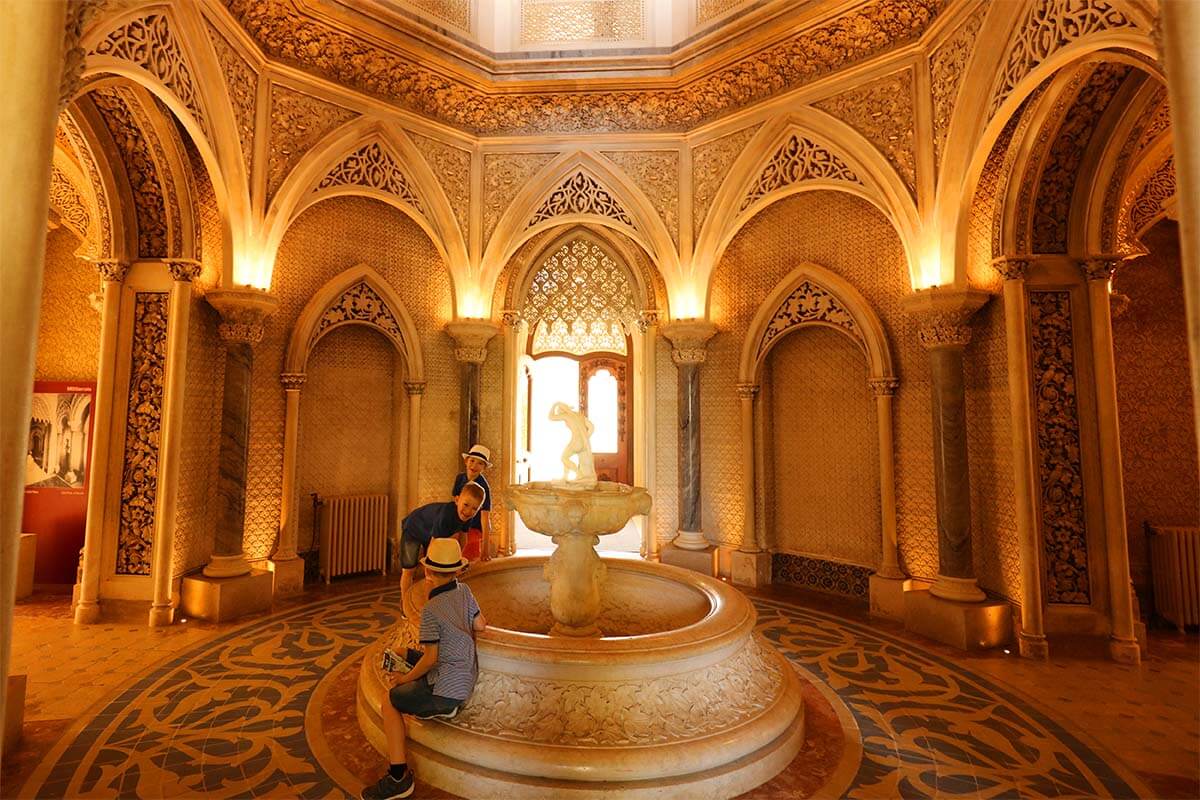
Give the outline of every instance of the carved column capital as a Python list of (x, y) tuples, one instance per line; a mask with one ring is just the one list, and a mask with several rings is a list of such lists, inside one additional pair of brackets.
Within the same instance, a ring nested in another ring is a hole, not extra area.
[(1121, 262), (1121, 257), (1097, 257), (1085, 259), (1080, 262), (1080, 269), (1088, 281), (1098, 280), (1105, 281), (1109, 280)]
[(503, 327), (509, 328), (516, 327), (522, 320), (522, 314), (519, 310), (513, 309), (505, 309), (501, 311), (501, 323)]
[(302, 387), (306, 380), (306, 373), (280, 373), (280, 381), (285, 391), (299, 391)]
[(102, 280), (117, 283), (122, 283), (130, 267), (130, 262), (113, 259), (96, 259), (91, 261), (93, 266), (99, 274)]
[(923, 347), (930, 349), (941, 347), (964, 347), (969, 343), (971, 336), (971, 329), (968, 316), (960, 313), (950, 312), (940, 312), (924, 315), (918, 319), (918, 338)]
[(992, 267), (1006, 280), (1024, 280), (1033, 261), (1027, 258), (1008, 256), (1003, 256), (993, 260)]
[(487, 355), (487, 344), (499, 331), (498, 326), (487, 320), (455, 320), (446, 325), (446, 333), (456, 342), (455, 355), (456, 360), (463, 363), (483, 364)]
[(1114, 290), (1109, 293), (1111, 316), (1115, 319), (1125, 314), (1129, 309), (1131, 302), (1131, 298), (1125, 294)]
[(672, 344), (672, 360), (676, 365), (699, 364), (705, 362), (707, 342), (718, 332), (716, 326), (704, 320), (683, 320), (669, 323), (660, 329)]
[(651, 327), (660, 325), (660, 312), (655, 309), (646, 309), (639, 312), (638, 319), (636, 324), (640, 331), (644, 332)]
[(872, 393), (875, 396), (893, 396), (899, 384), (899, 380), (894, 377), (868, 378), (868, 383)]
[(404, 386), (407, 393), (412, 396), (419, 396), (424, 394), (426, 389), (426, 382), (422, 381), (405, 381)]
[(201, 262), (191, 259), (167, 259), (163, 262), (174, 281), (183, 282), (192, 282), (195, 278), (199, 276), (201, 269)]
[(63, 63), (59, 89), (58, 109), (60, 113), (72, 99), (79, 89), (86, 54), (80, 44), (83, 29), (94, 14), (105, 5), (103, 0), (68, 0), (65, 19), (63, 43)]
[(737, 383), (735, 387), (739, 398), (753, 400), (760, 390), (760, 385), (753, 383)]
[(222, 320), (219, 326), (219, 334), (226, 343), (255, 345), (261, 340), (264, 333), (264, 322), (277, 309), (279, 302), (276, 297), (264, 291), (248, 288), (209, 291), (204, 298), (221, 314)]
[(990, 295), (984, 291), (934, 287), (914, 294), (902, 300), (905, 309), (916, 321), (919, 341), (927, 350), (945, 347), (964, 347), (970, 340), (971, 330), (969, 321), (972, 315), (990, 299)]

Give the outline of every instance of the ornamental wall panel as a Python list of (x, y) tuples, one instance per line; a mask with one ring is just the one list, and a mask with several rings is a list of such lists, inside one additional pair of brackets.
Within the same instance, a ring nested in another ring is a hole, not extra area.
[(270, 92), (270, 119), (267, 176), (267, 201), (271, 200), (287, 176), (303, 156), (327, 134), (356, 116), (355, 112), (275, 83)]
[(205, 28), (212, 43), (221, 67), (232, 109), (247, 175), (251, 175), (257, 122), (256, 115), (258, 84), (258, 74), (254, 69), (215, 27), (206, 23)]
[[(852, 283), (879, 314), (892, 349), (900, 385), (895, 397), (896, 482), (899, 542), (903, 566), (918, 577), (935, 577), (937, 565), (936, 520), (931, 441), (928, 357), (917, 341), (915, 325), (901, 307), (901, 298), (911, 293), (905, 256), (898, 235), (882, 213), (865, 200), (839, 192), (822, 190), (793, 195), (763, 209), (735, 236), (714, 273), (709, 314), (720, 330), (710, 342), (702, 379), (703, 515), (705, 530), (716, 540), (733, 546), (741, 542), (743, 520), (740, 413), (735, 387), (744, 335), (762, 303), (779, 282), (803, 260), (821, 264)], [(869, 471), (878, 470), (874, 460)]]
[(679, 159), (677, 151), (643, 151), (603, 152), (604, 156), (618, 166), (647, 196), (658, 213), (673, 241), (678, 245), (679, 237), (678, 208), (679, 204)]
[(522, 188), (555, 157), (556, 153), (490, 153), (483, 156), (484, 187), (483, 203), (484, 243), (488, 241), (498, 222)]
[(874, 80), (814, 104), (814, 106), (847, 123), (876, 147), (896, 170), (911, 193), (916, 194), (915, 111), (913, 102), (912, 71), (907, 68)]
[(60, 227), (47, 234), (34, 376), (35, 380), (71, 381), (95, 381), (97, 373), (100, 316), (91, 305), (89, 297), (100, 290), (100, 279), (94, 268), (73, 254), (81, 243), (69, 230)]
[(280, 298), (280, 308), (267, 322), (263, 341), (256, 348), (247, 480), (245, 549), (249, 558), (267, 557), (279, 526), (285, 399), (279, 380), (288, 339), (299, 314), (315, 290), (341, 272), (361, 262), (372, 266), (397, 291), (419, 332), (428, 385), (422, 403), (420, 495), (413, 504), (443, 499), (461, 465), (458, 450), (458, 373), (451, 340), (444, 334), (444, 326), (453, 316), (449, 275), (432, 243), (415, 222), (401, 212), (381, 202), (361, 197), (339, 197), (322, 201), (300, 214), (282, 240), (273, 275), (272, 291)]
[(468, 237), (471, 202), (471, 152), (419, 134), (408, 132), (412, 142), (421, 153), (432, 170), (448, 199), (464, 237)]
[(843, 159), (820, 143), (800, 134), (791, 134), (773, 153), (744, 197), (738, 209), (743, 212), (753, 204), (774, 192), (807, 180), (839, 181), (861, 185), (862, 181)]
[(695, 147), (692, 152), (693, 208), (693, 232), (698, 236), (714, 198), (734, 162), (761, 126), (761, 122)]
[(646, 35), (646, 0), (519, 0), (520, 12), (520, 40), (522, 45), (531, 46), (545, 43), (576, 42), (580, 43), (630, 41), (643, 40)]
[(1159, 214), (1164, 212), (1167, 202), (1176, 196), (1178, 190), (1174, 165), (1174, 156), (1170, 155), (1149, 177), (1137, 193), (1129, 211), (1130, 229), (1136, 233), (1141, 231), (1151, 223)]
[(933, 109), (933, 139), (936, 165), (940, 167), (944, 148), (962, 79), (965, 74), (975, 45), (975, 41), (989, 7), (986, 3), (976, 8), (930, 56), (929, 63)]

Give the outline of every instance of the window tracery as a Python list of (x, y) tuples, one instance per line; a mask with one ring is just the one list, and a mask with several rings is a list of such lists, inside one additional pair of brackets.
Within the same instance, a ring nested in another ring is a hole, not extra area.
[(754, 185), (744, 198), (738, 211), (743, 211), (756, 201), (776, 190), (805, 180), (828, 179), (861, 184), (860, 179), (842, 159), (828, 150), (803, 136), (794, 133), (776, 151), (764, 167)]
[(592, 177), (582, 171), (577, 171), (574, 175), (561, 183), (547, 198), (531, 218), (527, 227), (533, 227), (539, 223), (560, 216), (576, 214), (592, 214), (613, 219), (632, 228), (636, 228), (632, 219), (618, 201)]

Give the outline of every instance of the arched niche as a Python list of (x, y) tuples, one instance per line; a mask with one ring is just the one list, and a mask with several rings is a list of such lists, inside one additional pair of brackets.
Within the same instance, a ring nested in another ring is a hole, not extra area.
[(882, 541), (882, 561), (876, 573), (885, 577), (900, 577), (896, 545), (896, 528), (892, 397), (898, 385), (889, 344), (879, 317), (855, 287), (832, 271), (813, 263), (803, 263), (787, 275), (761, 304), (746, 334), (739, 364), (738, 392), (742, 402), (743, 464), (743, 490), (747, 512), (743, 542), (755, 542), (759, 552), (770, 549), (764, 535), (759, 535), (753, 512), (759, 492), (754, 467), (765, 444), (758, 440), (754, 398), (759, 394), (763, 362), (772, 349), (789, 334), (814, 325), (829, 328), (849, 338), (862, 353), (867, 364), (869, 387), (876, 400)]

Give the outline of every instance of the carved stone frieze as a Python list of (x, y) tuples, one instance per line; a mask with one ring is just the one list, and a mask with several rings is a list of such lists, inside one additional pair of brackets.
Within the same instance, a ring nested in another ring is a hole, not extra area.
[(286, 0), (223, 0), (233, 15), (269, 57), (295, 64), (340, 83), (387, 100), (460, 129), (482, 135), (558, 132), (594, 132), (620, 130), (683, 130), (913, 41), (931, 24), (943, 4), (937, 0), (869, 0), (769, 46), (676, 87), (549, 92), (543, 90), (494, 92), (372, 42), (357, 38), (303, 12)]
[(65, 172), (56, 166), (52, 166), (50, 184), (50, 206), (58, 215), (61, 222), (82, 240), (84, 252), (80, 255), (88, 255), (93, 247), (91, 242), (93, 222), (88, 200)]
[(1104, 0), (1034, 0), (1021, 24), (1017, 27), (1018, 36), (1012, 44), (987, 114), (991, 118), (1024, 77), (1048, 57), (1070, 43), (1091, 34), (1115, 28), (1133, 27), (1133, 23), (1112, 5)]
[(609, 218), (635, 229), (636, 227), (632, 219), (618, 200), (595, 179), (580, 169), (559, 184), (533, 214), (526, 227), (532, 227), (543, 221), (566, 215), (581, 214), (589, 214)]
[(120, 575), (150, 575), (157, 489), (159, 447), (166, 358), (168, 292), (140, 292), (135, 295), (131, 358), (123, 454), (115, 572)]
[(1176, 173), (1174, 167), (1174, 156), (1170, 155), (1150, 176), (1137, 193), (1129, 209), (1130, 228), (1134, 235), (1140, 234), (1164, 209), (1167, 204), (1177, 193)]
[(206, 22), (206, 29), (220, 63), (237, 126), (240, 145), (247, 174), (251, 174), (254, 148), (258, 81), (258, 74), (216, 28)]
[(202, 265), (200, 261), (189, 259), (166, 259), (164, 264), (173, 281), (184, 282), (191, 282), (201, 274)]
[(370, 142), (347, 156), (329, 171), (319, 183), (316, 190), (345, 185), (376, 189), (392, 195), (423, 213), (423, 205), (394, 157), (379, 142)]
[(394, 313), (383, 298), (365, 281), (360, 281), (346, 290), (326, 309), (312, 334), (309, 344), (310, 349), (324, 334), (335, 327), (349, 323), (361, 323), (373, 326), (389, 338), (393, 340), (403, 352), (404, 346), (404, 339), (401, 327)]
[[(992, 209), (992, 257), (998, 257), (1005, 253), (1005, 240), (1007, 203), (1003, 199), (1016, 175), (1016, 165), (1021, 149), (1011, 143), (1024, 141), (1033, 123), (1040, 100), (1045, 90), (1044, 85), (1037, 88), (1004, 127), (1002, 137), (1005, 144), (1004, 156), (997, 179), (997, 187)], [(1036, 180), (1031, 177), (1019, 182), (1017, 220), (1027, 219), (1029, 205), (1032, 201), (1033, 192), (1036, 188)], [(1028, 252), (1028, 226), (1023, 226), (1017, 233), (1017, 240), (1022, 252)], [(1044, 127), (1040, 136), (1047, 136)]]
[(793, 134), (775, 152), (765, 165), (755, 183), (747, 193), (738, 210), (743, 211), (758, 200), (779, 189), (806, 180), (833, 180), (861, 184), (861, 180), (841, 158), (824, 147), (799, 134)]
[[(1129, 252), (1133, 233), (1129, 228), (1129, 210), (1134, 199), (1129, 192), (1124, 191), (1128, 165), (1134, 162), (1136, 154), (1151, 141), (1145, 133), (1159, 115), (1152, 108), (1166, 108), (1167, 92), (1165, 87), (1159, 87), (1142, 115), (1137, 119), (1119, 153), (1105, 190), (1101, 223), (1100, 246), (1106, 252)], [(1169, 113), (1165, 121), (1169, 127)]]
[(449, 201), (464, 238), (469, 235), (469, 231), (471, 164), (472, 154), (468, 151), (416, 133), (410, 133), (411, 139), (437, 177)]
[(1080, 262), (1080, 268), (1087, 280), (1091, 281), (1095, 280), (1104, 281), (1110, 280), (1120, 263), (1119, 259), (1101, 257), (1097, 258), (1086, 259)]
[(713, 200), (732, 165), (761, 126), (756, 124), (698, 146), (692, 152), (693, 204), (693, 231), (698, 235)]
[(95, 210), (98, 227), (97, 256), (107, 258), (112, 256), (112, 226), (106, 190), (101, 180), (95, 158), (72, 115), (70, 109), (60, 114), (58, 130), (63, 131), (88, 178), (96, 200)]
[(207, 120), (201, 106), (200, 93), (194, 81), (185, 55), (171, 32), (168, 17), (162, 13), (151, 13), (127, 23), (111, 32), (92, 49), (93, 54), (126, 60), (137, 65), (159, 79), (189, 110), (203, 129), (208, 132)]
[(883, 378), (872, 378), (868, 379), (868, 384), (873, 396), (893, 396), (899, 385), (899, 379), (892, 377), (885, 377)]
[(302, 156), (328, 133), (357, 116), (353, 111), (276, 84), (271, 87), (270, 128), (270, 139), (267, 172), (267, 195), (270, 200)]
[(992, 265), (995, 270), (1001, 275), (1004, 280), (1025, 280), (1031, 263), (1029, 259), (1006, 257), (1001, 257), (993, 260)]
[(91, 262), (103, 281), (107, 281), (119, 283), (123, 281), (131, 264), (127, 262), (111, 259), (93, 259)]
[(1033, 392), (1036, 403), (1036, 429), (1040, 490), (1039, 506), (1047, 603), (1084, 604), (1090, 603), (1088, 550), (1081, 455), (1082, 447), (1077, 399), (1070, 291), (1030, 291), (1029, 296)]
[(678, 215), (679, 195), (679, 154), (673, 150), (656, 151), (633, 151), (603, 152), (604, 156), (619, 166), (650, 199), (676, 245), (679, 240)]
[(760, 359), (780, 336), (799, 326), (809, 324), (822, 324), (838, 328), (850, 334), (862, 346), (863, 336), (853, 316), (838, 297), (820, 285), (804, 279), (780, 304), (773, 314), (757, 346), (756, 355)]
[(484, 190), (483, 206), (484, 242), (488, 240), (502, 216), (521, 189), (555, 157), (555, 153), (492, 153), (483, 156)]
[(1170, 129), (1171, 125), (1169, 96), (1165, 86), (1160, 86), (1155, 92), (1154, 96), (1147, 105), (1145, 122), (1139, 129), (1138, 135), (1134, 138), (1136, 142), (1134, 152), (1139, 154), (1149, 147), (1153, 142)]
[(661, 315), (659, 311), (654, 309), (647, 309), (639, 312), (637, 321), (637, 325), (640, 331), (644, 332), (651, 327), (660, 326)]
[(915, 196), (916, 178), (914, 139), (915, 113), (913, 103), (912, 70), (905, 68), (814, 104), (818, 108), (847, 123), (879, 149), (899, 174), (911, 193)]
[(935, 163), (940, 166), (943, 151), (962, 78), (966, 71), (979, 31), (988, 8), (988, 4), (981, 4), (971, 15), (958, 26), (950, 36), (935, 49), (930, 58), (931, 91), (932, 95)]

